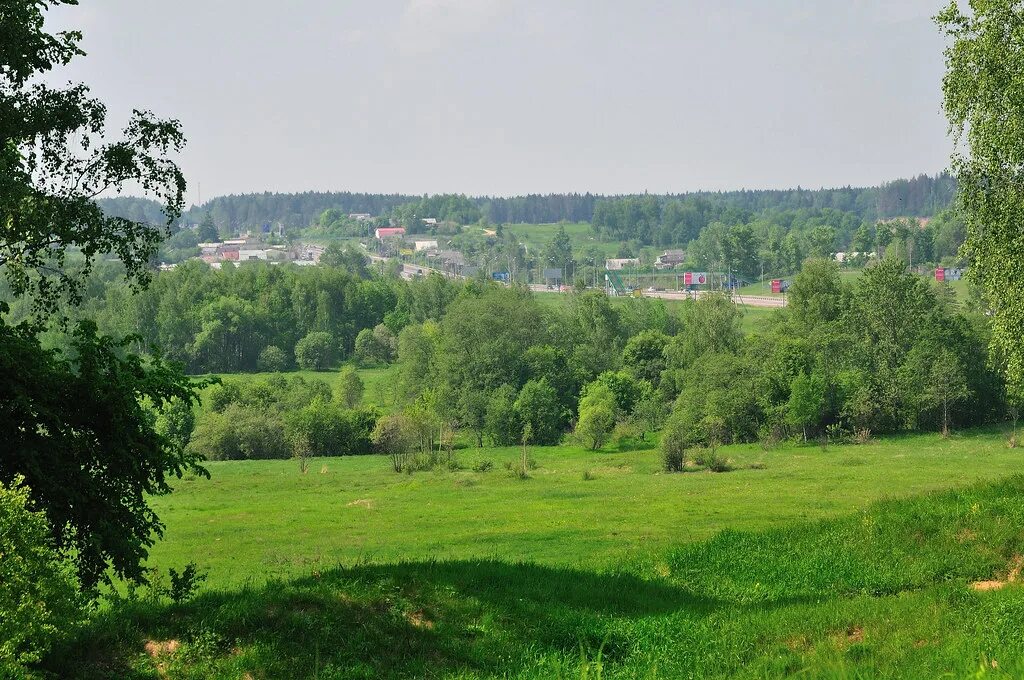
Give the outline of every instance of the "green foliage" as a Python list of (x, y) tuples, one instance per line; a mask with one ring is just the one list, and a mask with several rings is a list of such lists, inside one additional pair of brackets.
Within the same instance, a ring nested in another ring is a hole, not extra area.
[(665, 368), (664, 350), (669, 341), (669, 337), (657, 330), (644, 330), (635, 335), (628, 340), (623, 351), (623, 366), (628, 370), (638, 379), (646, 380), (656, 387)]
[(270, 344), (261, 351), (257, 363), (257, 367), (260, 371), (267, 372), (280, 372), (288, 369), (288, 357), (286, 353), (278, 347)]
[(515, 413), (523, 424), (524, 432), (528, 429), (531, 433), (530, 441), (540, 445), (556, 445), (561, 438), (566, 422), (565, 414), (560, 406), (557, 394), (545, 379), (528, 381), (519, 392), (514, 405)]
[(357, 372), (353, 366), (346, 366), (342, 368), (340, 377), (337, 384), (337, 396), (340, 402), (348, 409), (355, 409), (362, 403), (365, 387)]
[(516, 391), (509, 385), (505, 384), (499, 387), (492, 392), (487, 404), (485, 415), (485, 433), (488, 440), (493, 446), (505, 446), (518, 443), (522, 430), (522, 423), (515, 407), (516, 397)]
[(295, 344), (295, 355), (297, 364), (302, 368), (308, 370), (324, 370), (335, 358), (335, 344), (331, 334), (323, 331), (312, 331)]
[[(158, 359), (147, 361), (123, 351), (133, 338), (119, 341), (97, 335), (95, 325), (83, 321), (71, 335), (71, 359), (58, 352), (41, 349), (38, 338), (25, 327), (10, 327), (0, 320), (0, 402), (10, 406), (0, 410), (0, 431), (5, 433), (7, 449), (0, 459), (0, 481), (22, 474), (34, 498), (53, 526), (59, 546), (74, 550), (83, 584), (90, 587), (101, 581), (110, 566), (117, 575), (137, 579), (141, 574), (140, 565), (163, 526), (146, 498), (170, 492), (170, 477), (179, 477), (186, 472), (205, 474), (197, 457), (182, 448), (187, 422), (180, 411), (195, 402), (195, 385), (177, 367)], [(171, 408), (160, 430), (155, 429), (153, 416)]]
[(603, 446), (615, 424), (614, 411), (606, 404), (595, 404), (585, 407), (581, 407), (579, 419), (575, 430), (576, 436), (580, 438), (582, 442), (592, 450), (597, 450)]
[(359, 363), (364, 366), (386, 365), (394, 361), (398, 348), (398, 341), (387, 326), (383, 324), (379, 324), (372, 329), (363, 329), (356, 337), (355, 343), (354, 356)]
[(825, 384), (820, 375), (812, 373), (811, 375), (801, 372), (792, 382), (790, 390), (790, 396), (786, 412), (787, 421), (791, 424), (802, 429), (804, 442), (808, 440), (808, 428), (814, 428), (820, 424), (826, 405)]
[(180, 604), (192, 598), (206, 579), (207, 575), (200, 572), (194, 562), (189, 562), (180, 573), (174, 568), (169, 569), (170, 586), (168, 595), (173, 603)]
[[(147, 263), (183, 208), (185, 178), (170, 158), (180, 152), (185, 142), (177, 120), (159, 120), (147, 111), (135, 110), (117, 142), (106, 133), (106, 107), (82, 84), (69, 84), (63, 89), (52, 86), (48, 74), (55, 68), (66, 66), (81, 54), (82, 33), (72, 30), (53, 34), (46, 31), (44, 13), (54, 5), (75, 4), (70, 1), (11, 0), (5, 3), (0, 29), (4, 38), (0, 53), (0, 110), (4, 111), (0, 141), (0, 265), (15, 296), (30, 295), (35, 310), (43, 317), (54, 312), (65, 295), (73, 305), (81, 300), (82, 289), (95, 261), (112, 253), (120, 259), (129, 280), (143, 284), (150, 278)], [(143, 222), (107, 214), (92, 200), (102, 192), (123, 187), (128, 182), (165, 202), (163, 231)], [(75, 253), (76, 266), (70, 266), (69, 253)]]
[(0, 598), (0, 676), (13, 678), (29, 676), (28, 667), (41, 659), (55, 643), (72, 635), (84, 619), (84, 600), (80, 593), (73, 560), (52, 547), (51, 528), (43, 512), (31, 510), (30, 492), (19, 475), (7, 486), (0, 480)]
[(670, 417), (661, 435), (660, 448), (662, 468), (666, 472), (681, 472), (685, 469), (687, 448), (690, 442), (690, 435), (688, 423), (684, 419), (677, 417)]
[(971, 260), (970, 277), (982, 286), (987, 304), (992, 311), (993, 343), (1006, 358), (1006, 371), (1011, 391), (1019, 392), (1024, 384), (1024, 350), (1019, 340), (1024, 334), (1024, 281), (1020, 255), (1024, 239), (1019, 227), (1024, 217), (1024, 196), (1021, 192), (1020, 168), (1024, 160), (1024, 135), (1019, 102), (1024, 94), (1024, 55), (1019, 48), (1024, 34), (1024, 8), (1010, 0), (970, 2), (970, 13), (963, 13), (954, 1), (935, 18), (950, 41), (946, 51), (947, 72), (943, 82), (945, 108), (956, 143), (952, 166), (959, 181), (959, 213), (968, 227), (963, 252)]

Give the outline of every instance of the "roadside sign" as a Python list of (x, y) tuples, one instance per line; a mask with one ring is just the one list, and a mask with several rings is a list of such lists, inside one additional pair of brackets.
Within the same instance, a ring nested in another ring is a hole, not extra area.
[(945, 268), (936, 268), (935, 273), (935, 280), (941, 282), (945, 281)]
[(781, 279), (772, 279), (771, 282), (771, 292), (777, 294), (782, 292), (782, 283)]

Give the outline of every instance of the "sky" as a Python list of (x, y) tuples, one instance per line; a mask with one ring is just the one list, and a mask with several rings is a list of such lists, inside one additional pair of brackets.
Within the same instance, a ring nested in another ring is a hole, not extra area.
[(177, 0), (157, 3), (134, 0), (83, 0), (82, 5), (51, 11), (50, 27), (82, 29), (86, 54), (50, 79), (84, 81), (109, 107), (112, 122), (121, 123), (135, 107), (180, 120), (189, 142), (179, 161), (189, 182), (189, 203), (227, 193), (312, 190), (497, 195), (562, 192), (625, 193), (760, 188), (863, 186), (946, 169), (951, 145), (941, 107), (944, 40), (931, 19), (944, 0), (438, 0)]

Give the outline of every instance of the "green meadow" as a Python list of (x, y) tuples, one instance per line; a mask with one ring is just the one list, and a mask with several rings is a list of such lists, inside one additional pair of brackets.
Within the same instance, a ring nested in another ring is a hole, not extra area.
[(505, 469), (522, 454), (518, 449), (457, 449), (458, 465), (410, 474), (393, 472), (384, 456), (317, 459), (305, 475), (292, 460), (208, 463), (211, 479), (183, 478), (171, 495), (153, 500), (168, 529), (149, 562), (162, 573), (193, 560), (209, 575), (195, 599), (179, 604), (127, 601), (106, 608), (73, 644), (52, 660), (75, 677), (183, 678), (570, 677), (574, 678), (785, 677), (1019, 677), (1024, 671), (1024, 635), (1017, 625), (1024, 591), (1013, 584), (981, 593), (968, 586), (975, 581), (1014, 581), (1024, 549), (1024, 478), (1018, 477), (1024, 452), (1006, 447), (1007, 432), (991, 429), (942, 439), (931, 434), (889, 438), (859, 445), (732, 446), (723, 448), (734, 470), (715, 474), (691, 464), (686, 473), (664, 474), (655, 449), (586, 451), (572, 445), (530, 449), (535, 465), (524, 480)]

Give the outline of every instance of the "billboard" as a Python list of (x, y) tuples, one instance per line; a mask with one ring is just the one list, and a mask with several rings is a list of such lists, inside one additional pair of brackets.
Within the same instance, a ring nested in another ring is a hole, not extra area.
[(562, 269), (558, 268), (545, 268), (543, 271), (543, 279), (552, 279), (561, 280), (563, 277)]
[(939, 282), (945, 281), (945, 274), (946, 270), (943, 268), (936, 268), (935, 273), (935, 280)]
[(781, 279), (772, 279), (771, 282), (771, 292), (777, 294), (782, 292), (782, 283)]
[(708, 281), (708, 274), (703, 272), (686, 272), (684, 275), (684, 283), (686, 286), (699, 285), (707, 285)]
[(510, 273), (506, 271), (500, 272), (493, 272), (491, 275), (493, 280), (508, 283), (510, 280)]

